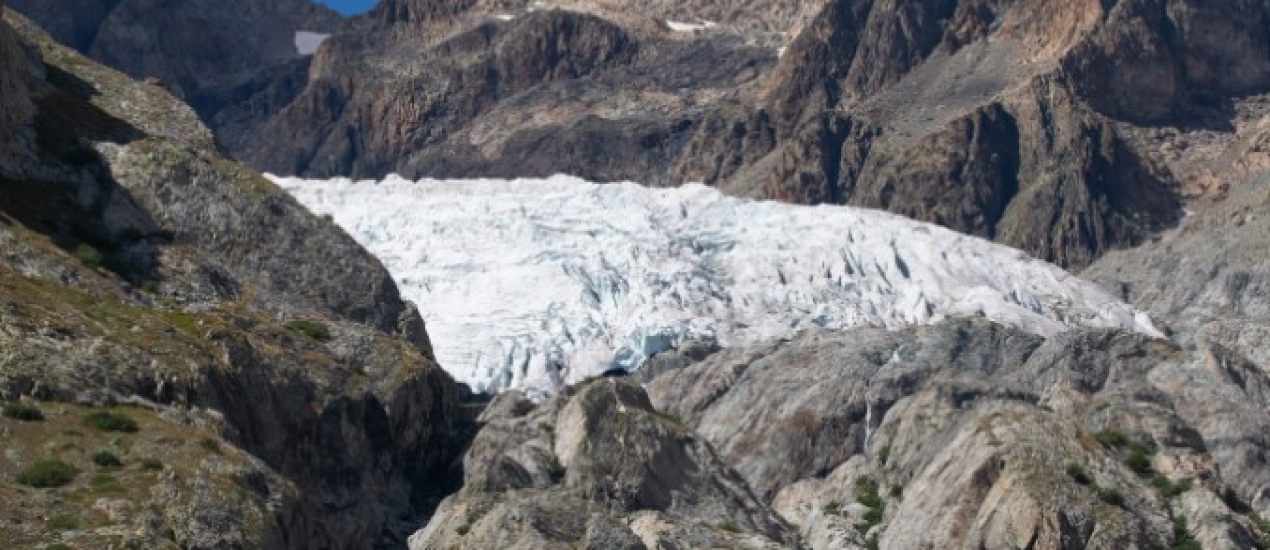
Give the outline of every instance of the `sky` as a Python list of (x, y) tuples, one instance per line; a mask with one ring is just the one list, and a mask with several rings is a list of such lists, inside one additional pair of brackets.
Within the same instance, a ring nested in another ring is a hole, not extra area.
[(366, 12), (378, 2), (378, 0), (318, 0), (318, 2), (325, 4), (345, 15), (358, 14)]

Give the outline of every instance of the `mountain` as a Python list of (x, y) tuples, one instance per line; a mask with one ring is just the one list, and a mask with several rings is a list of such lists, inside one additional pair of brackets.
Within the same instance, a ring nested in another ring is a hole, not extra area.
[(157, 85), (138, 83), (57, 44), (29, 21), (6, 9), (0, 28), (0, 197), (0, 384), (5, 455), (0, 458), (0, 535), (8, 546), (191, 548), (365, 548), (402, 530), (401, 519), (425, 515), (447, 483), (445, 476), (461, 445), (460, 388), (436, 365), (422, 319), (414, 305), (402, 299), (384, 266), (335, 225), (313, 215), (262, 176), (224, 157), (194, 111)]
[[(624, 3), (607, 0), (532, 2), (525, 0), (387, 0), (336, 29), (333, 16), (300, 0), (278, 3), (241, 2), (228, 9), (187, 0), (156, 9), (129, 9), (129, 1), (86, 9), (26, 0), (18, 3), (62, 38), (135, 75), (157, 76), (189, 99), (233, 155), (261, 171), (311, 177), (545, 177), (562, 172), (593, 181), (636, 181), (657, 187), (699, 181), (734, 194), (808, 204), (831, 203), (880, 208), (1000, 242), (1068, 268), (1081, 269), (1109, 251), (1141, 244), (1179, 222), (1183, 209), (1212, 185), (1175, 156), (1175, 145), (1221, 139), (1254, 122), (1249, 102), (1270, 90), (1270, 8), (1251, 0), (1092, 0), (1061, 10), (1039, 0), (858, 0)], [(290, 43), (296, 29), (335, 33), (313, 57), (300, 56)], [(193, 28), (213, 29), (180, 41), (149, 29)], [(265, 37), (244, 49), (238, 36)]]
[(385, 262), (409, 298), (422, 305), (441, 362), (455, 377), (479, 390), (493, 392), (516, 388), (538, 397), (609, 370), (631, 371), (656, 354), (691, 342), (731, 348), (794, 335), (802, 331), (871, 326), (896, 328), (973, 315), (1047, 336), (1080, 326), (1124, 329), (1158, 335), (1148, 319), (1091, 284), (1014, 250), (886, 213), (848, 207), (811, 208), (730, 198), (703, 186), (656, 190), (633, 184), (598, 185), (563, 177), (550, 180), (379, 182), (276, 180), (313, 211), (327, 214)]
[(55, 39), (97, 61), (139, 79), (155, 79), (180, 99), (190, 104), (224, 144), (232, 149), (260, 120), (290, 102), (305, 84), (310, 57), (300, 50), (301, 32), (328, 35), (340, 26), (342, 17), (324, 6), (305, 0), (243, 0), (226, 3), (212, 0), (180, 0), (161, 2), (138, 0), (12, 0), (8, 5), (43, 26)]
[(294, 103), (269, 119), (241, 154), (251, 165), (275, 173), (313, 176), (520, 177), (569, 173), (595, 181), (634, 181), (659, 186), (701, 181), (735, 194), (810, 204), (835, 203), (881, 208), (1024, 249), (1039, 258), (1078, 270), (1110, 250), (1139, 244), (1177, 223), (1186, 201), (1202, 192), (1185, 167), (1161, 155), (1169, 131), (1185, 142), (1230, 132), (1243, 123), (1249, 96), (1270, 91), (1270, 18), (1263, 3), (1136, 0), (1085, 2), (1067, 11), (1036, 1), (925, 0), (918, 2), (851, 0), (804, 4), (800, 10), (779, 2), (741, 4), (730, 10), (706, 1), (636, 9), (607, 2), (523, 3), (392, 0), (338, 34), (316, 58), (308, 85)]

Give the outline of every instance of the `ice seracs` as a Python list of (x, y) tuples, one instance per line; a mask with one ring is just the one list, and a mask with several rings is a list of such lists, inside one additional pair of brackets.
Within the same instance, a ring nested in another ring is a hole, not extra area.
[(599, 185), (559, 176), (544, 180), (407, 181), (393, 177), (381, 182), (275, 180), (315, 212), (328, 214), (382, 260), (425, 317), (440, 363), (459, 380), (489, 392), (516, 387), (542, 396), (565, 384), (615, 368), (634, 369), (654, 354), (692, 338), (732, 346), (788, 336), (807, 328), (892, 327), (934, 322), (951, 316), (981, 316), (1043, 335), (1082, 326), (1130, 329), (1160, 336), (1147, 317), (1093, 285), (1019, 251), (879, 211), (830, 206), (806, 207), (731, 198), (698, 184), (674, 189), (651, 189), (628, 183)]

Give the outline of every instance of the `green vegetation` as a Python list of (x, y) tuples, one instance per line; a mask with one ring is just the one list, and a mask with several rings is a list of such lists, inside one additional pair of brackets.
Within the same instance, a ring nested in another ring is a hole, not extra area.
[(122, 462), (112, 453), (106, 450), (100, 450), (92, 454), (91, 458), (92, 462), (103, 469), (116, 469), (122, 466)]
[(205, 438), (200, 441), (200, 447), (209, 452), (215, 454), (221, 454), (221, 450), (219, 442), (214, 439), (210, 438)]
[(868, 510), (863, 517), (863, 521), (854, 526), (860, 534), (865, 535), (874, 527), (881, 523), (885, 515), (885, 503), (878, 493), (878, 484), (873, 480), (867, 477), (861, 477), (856, 480), (855, 487), (855, 493), (858, 502), (866, 506)]
[(2, 413), (4, 417), (10, 418), (22, 421), (40, 421), (44, 419), (42, 412), (37, 407), (14, 403), (4, 405)]
[(903, 498), (903, 490), (904, 488), (902, 484), (891, 484), (889, 491), (889, 496), (893, 498), (898, 500)]
[(1152, 478), (1151, 483), (1164, 497), (1169, 499), (1177, 497), (1191, 489), (1191, 484), (1188, 479), (1176, 484), (1162, 475), (1157, 474)]
[(888, 462), (890, 457), (891, 451), (891, 445), (887, 445), (880, 448), (878, 455), (879, 460), (881, 464), (885, 466)]
[(15, 481), (19, 484), (37, 488), (52, 488), (64, 486), (70, 483), (78, 473), (77, 469), (67, 463), (57, 460), (46, 460), (35, 463), (15, 476)]
[(826, 515), (841, 515), (842, 502), (834, 500), (824, 506), (823, 511)]
[(673, 414), (660, 411), (653, 411), (657, 416), (666, 421), (679, 428), (684, 428), (685, 425), (681, 418)]
[(163, 463), (157, 459), (149, 458), (145, 458), (140, 461), (140, 469), (147, 471), (162, 471), (164, 467)]
[(1202, 546), (1193, 536), (1190, 531), (1185, 517), (1177, 516), (1173, 521), (1173, 529), (1174, 541), (1172, 547), (1173, 550), (1203, 550)]
[(559, 482), (564, 479), (567, 472), (566, 468), (560, 462), (557, 457), (553, 456), (548, 466), (548, 474), (553, 482)]
[(317, 341), (324, 342), (330, 341), (333, 337), (328, 327), (324, 324), (316, 321), (300, 320), (296, 320), (285, 323), (284, 327), (289, 330), (303, 335)]
[(74, 550), (69, 546), (62, 543), (55, 543), (47, 545), (42, 550)]
[(470, 533), (471, 527), (471, 523), (461, 525), (456, 528), (456, 533), (460, 536), (465, 536)]
[(726, 521), (718, 525), (718, 528), (721, 530), (732, 533), (736, 533), (740, 532), (740, 528), (732, 521)]
[(1123, 494), (1112, 488), (1106, 488), (1102, 487), (1096, 483), (1091, 483), (1091, 487), (1097, 497), (1106, 504), (1119, 507), (1124, 505), (1125, 501)]
[(547, 422), (543, 422), (539, 424), (539, 429), (550, 436), (554, 436), (555, 432), (555, 426), (552, 424)]
[(80, 520), (75, 516), (67, 514), (63, 514), (52, 517), (47, 522), (49, 527), (55, 530), (61, 531), (78, 529), (80, 526)]
[(1066, 471), (1067, 475), (1080, 485), (1088, 485), (1093, 481), (1078, 463), (1068, 463), (1066, 466)]
[(103, 254), (94, 247), (86, 243), (80, 243), (72, 252), (72, 256), (86, 266), (94, 269), (101, 266), (104, 259)]
[(138, 426), (135, 420), (124, 414), (105, 411), (98, 411), (86, 415), (83, 420), (84, 425), (101, 431), (131, 433), (138, 431)]
[(1114, 449), (1122, 447), (1128, 444), (1129, 440), (1122, 432), (1115, 430), (1104, 430), (1095, 434), (1095, 439), (1105, 447)]

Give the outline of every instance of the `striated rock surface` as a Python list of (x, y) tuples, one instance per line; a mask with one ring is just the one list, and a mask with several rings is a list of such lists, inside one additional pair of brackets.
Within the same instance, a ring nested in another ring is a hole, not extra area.
[[(457, 451), (458, 388), (434, 362), (423, 322), (412, 304), (402, 300), (384, 267), (330, 222), (314, 216), (263, 177), (223, 157), (193, 111), (158, 86), (136, 83), (53, 42), (29, 21), (8, 11), (0, 28), (0, 100), (8, 125), (0, 149), (0, 396), (7, 403), (1, 428), (7, 449), (0, 461), (0, 506), (17, 514), (0, 524), (0, 537), (17, 546), (189, 548), (363, 548), (393, 537), (399, 521), (425, 514), (447, 482), (442, 476)], [(28, 470), (48, 467), (46, 460), (60, 460), (75, 471), (61, 488), (46, 488), (48, 477), (23, 477)]]
[[(731, 141), (710, 133), (692, 140), (718, 146), (695, 151), (709, 158), (747, 158), (760, 160), (728, 164), (730, 171), (701, 171), (695, 159), (680, 167), (680, 179), (705, 179), (737, 192), (806, 203), (837, 202), (883, 208), (997, 240), (1068, 267), (1084, 267), (1108, 250), (1137, 244), (1177, 221), (1181, 205), (1175, 167), (1156, 161), (1154, 153), (1126, 134), (1139, 125), (1222, 128), (1232, 125), (1231, 103), (1251, 92), (1265, 92), (1270, 76), (1265, 67), (1265, 6), (1240, 1), (1219, 7), (1206, 2), (1082, 2), (1060, 10), (1041, 2), (897, 2), (832, 1), (783, 56), (765, 102), (734, 115), (733, 123), (778, 139)], [(1207, 43), (1217, 33), (1248, 47), (1241, 52)], [(1239, 67), (1238, 77), (1212, 75), (1213, 66)], [(1206, 69), (1187, 69), (1202, 57)]]
[[(1265, 540), (1266, 464), (1253, 457), (1264, 456), (1267, 417), (1259, 390), (1212, 365), (1208, 356), (1130, 334), (1090, 331), (1065, 334), (1046, 340), (985, 322), (957, 321), (903, 331), (813, 332), (764, 347), (720, 351), (693, 365), (661, 374), (648, 386), (652, 403), (696, 429), (782, 517), (796, 525), (811, 548), (1150, 548), (1199, 541), (1204, 548), (1246, 548)], [(1265, 373), (1240, 369), (1248, 380), (1264, 378)]]
[(484, 425), (464, 459), (464, 488), (444, 501), (428, 526), (410, 538), (411, 549), (456, 548), (777, 548), (795, 545), (794, 534), (772, 511), (756, 499), (744, 482), (715, 456), (714, 449), (675, 418), (654, 411), (644, 391), (632, 382), (600, 378), (567, 391), (537, 407), (513, 390), (496, 398), (480, 419)]

